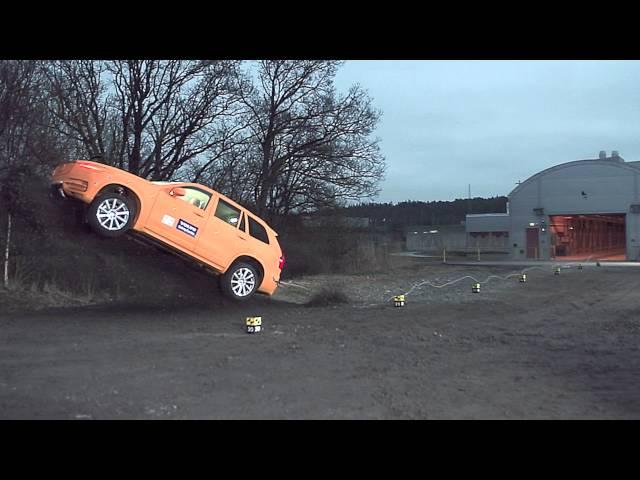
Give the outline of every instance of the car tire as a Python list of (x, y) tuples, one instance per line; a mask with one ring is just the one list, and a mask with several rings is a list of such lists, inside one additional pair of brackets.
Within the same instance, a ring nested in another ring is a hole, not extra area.
[(109, 192), (97, 196), (90, 205), (87, 212), (88, 222), (94, 231), (100, 235), (106, 237), (117, 237), (123, 235), (130, 229), (133, 224), (136, 211), (135, 202), (130, 198), (114, 192)]
[(231, 299), (238, 301), (244, 301), (251, 297), (256, 291), (259, 285), (259, 276), (255, 267), (250, 264), (242, 262), (236, 262), (221, 276), (221, 287), (224, 294)]

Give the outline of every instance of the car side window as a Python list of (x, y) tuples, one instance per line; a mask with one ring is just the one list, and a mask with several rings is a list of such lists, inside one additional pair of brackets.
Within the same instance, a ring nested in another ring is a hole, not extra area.
[(218, 203), (216, 208), (215, 215), (216, 217), (237, 228), (240, 217), (241, 211), (237, 208), (229, 204), (223, 200), (219, 198)]
[(249, 231), (250, 235), (255, 238), (269, 245), (269, 238), (266, 229), (260, 224), (250, 216), (248, 217)]
[(196, 207), (205, 210), (210, 200), (211, 195), (201, 190), (193, 188), (187, 187), (183, 187), (186, 193), (182, 196), (176, 197), (181, 200), (191, 204)]

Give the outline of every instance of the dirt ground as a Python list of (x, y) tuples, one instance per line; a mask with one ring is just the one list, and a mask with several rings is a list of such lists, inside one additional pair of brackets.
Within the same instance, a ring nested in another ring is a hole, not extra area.
[[(0, 419), (631, 419), (640, 418), (640, 272), (635, 268), (571, 268), (555, 276), (550, 268), (529, 271), (527, 281), (493, 279), (481, 285), (481, 293), (471, 293), (471, 278), (441, 289), (424, 285), (411, 290), (404, 308), (395, 308), (389, 299), (428, 279), (438, 285), (470, 274), (482, 282), (490, 274), (504, 275), (518, 271), (512, 268), (447, 266), (422, 260), (409, 260), (387, 274), (296, 278), (271, 298), (259, 297), (240, 305), (228, 303), (214, 290), (209, 298), (172, 297), (163, 304), (145, 303), (50, 309), (37, 312), (0, 313)], [(350, 301), (346, 304), (310, 307), (304, 305), (315, 292), (327, 287), (342, 290)], [(244, 317), (262, 315), (264, 332), (252, 335), (245, 332)]]

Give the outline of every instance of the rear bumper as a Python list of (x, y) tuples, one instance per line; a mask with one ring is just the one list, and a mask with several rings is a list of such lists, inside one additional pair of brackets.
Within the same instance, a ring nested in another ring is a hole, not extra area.
[(277, 289), (279, 285), (279, 275), (270, 277), (266, 276), (263, 281), (258, 290), (261, 293), (268, 295), (273, 295)]

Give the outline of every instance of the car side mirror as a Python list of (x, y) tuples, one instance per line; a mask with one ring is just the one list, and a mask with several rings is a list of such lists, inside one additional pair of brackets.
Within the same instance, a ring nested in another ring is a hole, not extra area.
[(184, 196), (186, 195), (186, 191), (184, 188), (180, 187), (175, 187), (175, 188), (171, 190), (170, 195), (179, 197)]

